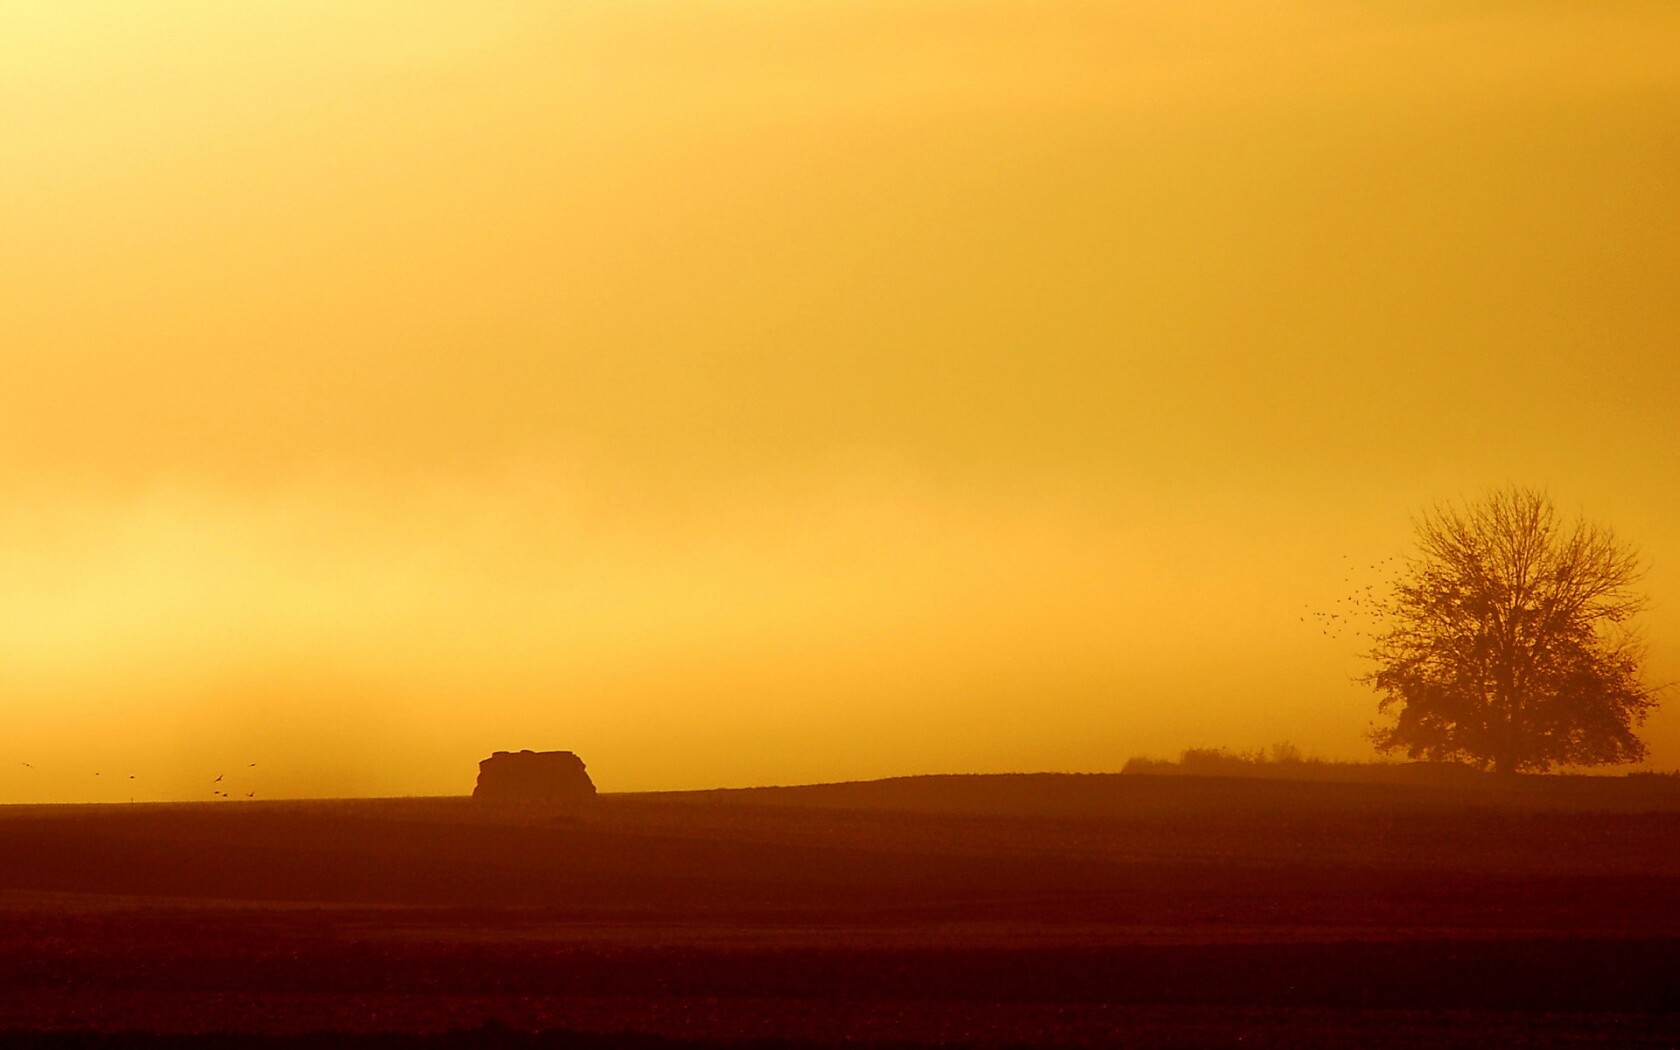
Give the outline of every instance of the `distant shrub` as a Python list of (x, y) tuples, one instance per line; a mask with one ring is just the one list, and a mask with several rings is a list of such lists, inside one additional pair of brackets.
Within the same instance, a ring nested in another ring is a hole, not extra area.
[(1321, 759), (1307, 756), (1299, 747), (1289, 742), (1280, 742), (1267, 748), (1236, 752), (1226, 748), (1193, 748), (1185, 750), (1176, 761), (1154, 759), (1144, 756), (1135, 756), (1127, 761), (1121, 772), (1140, 774), (1180, 774), (1222, 776), (1256, 775), (1330, 765)]
[(1310, 764), (1323, 764), (1323, 760), (1306, 757), (1299, 747), (1289, 742), (1281, 742), (1264, 749), (1235, 752), (1222, 748), (1192, 748), (1183, 752), (1178, 762), (1183, 771), (1208, 775), (1245, 775), (1271, 766), (1298, 766)]
[(1450, 763), (1370, 761), (1352, 762), (1333, 761), (1309, 755), (1296, 745), (1286, 741), (1264, 748), (1236, 751), (1226, 748), (1206, 747), (1186, 749), (1176, 761), (1136, 755), (1125, 763), (1121, 773), (1137, 775), (1276, 778), (1284, 779), (1383, 782), (1428, 782), (1451, 783), (1476, 773), (1471, 767)]
[(1144, 774), (1161, 772), (1161, 767), (1172, 766), (1170, 761), (1153, 759), (1145, 756), (1133, 756), (1127, 760), (1121, 770), (1122, 774)]
[(1306, 758), (1300, 748), (1288, 741), (1283, 741), (1272, 745), (1269, 750), (1270, 761), (1274, 763), (1297, 763), (1311, 760)]

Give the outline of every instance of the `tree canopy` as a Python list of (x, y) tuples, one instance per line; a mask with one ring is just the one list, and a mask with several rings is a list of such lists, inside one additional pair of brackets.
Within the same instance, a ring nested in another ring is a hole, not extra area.
[(1545, 493), (1512, 487), (1491, 493), (1479, 501), (1438, 507), (1416, 522), (1416, 550), (1379, 613), (1381, 625), (1368, 656), (1376, 667), (1362, 679), (1380, 694), (1379, 709), (1394, 721), (1372, 733), (1379, 751), (1403, 751), (1412, 758), (1466, 762), (1503, 771), (1543, 771), (1555, 767), (1638, 762), (1647, 752), (1636, 731), (1656, 705), (1660, 690), (1643, 681), (1644, 645), (1632, 622), (1648, 600), (1634, 588), (1644, 573), (1640, 553), (1607, 529), (1578, 518), (1565, 523)]

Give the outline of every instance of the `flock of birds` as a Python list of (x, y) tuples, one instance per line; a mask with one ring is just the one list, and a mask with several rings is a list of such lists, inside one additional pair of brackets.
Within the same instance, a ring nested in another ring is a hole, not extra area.
[[(212, 794), (218, 797), (225, 798), (231, 797), (227, 791), (218, 789), (216, 786), (222, 784), (225, 778), (225, 774), (219, 773), (212, 782)], [(251, 799), (255, 799), (255, 789), (245, 793), (245, 797)], [(257, 763), (250, 763), (248, 768), (255, 768)]]
[[(225, 773), (219, 773), (210, 783), (210, 792), (214, 797), (223, 798), (230, 798), (234, 797), (229, 791), (219, 785), (224, 785), (226, 777)], [(255, 800), (256, 796), (256, 788), (244, 792), (243, 798)], [(34, 771), (36, 767), (30, 762), (24, 761), (20, 764), (27, 770)], [(137, 776), (129, 773), (126, 777), (126, 781), (137, 781)], [(102, 771), (96, 771), (92, 775), (97, 778), (103, 777)], [(253, 769), (257, 768), (257, 763), (253, 762), (246, 768)]]
[(1395, 557), (1381, 559), (1368, 565), (1369, 572), (1387, 574), (1375, 582), (1360, 584), (1355, 578), (1357, 568), (1351, 555), (1344, 554), (1344, 584), (1353, 588), (1348, 594), (1336, 599), (1327, 609), (1314, 609), (1311, 604), (1304, 605), (1298, 620), (1319, 630), (1322, 635), (1334, 640), (1350, 634), (1357, 637), (1373, 637), (1378, 623), (1385, 608), (1384, 599), (1393, 580)]

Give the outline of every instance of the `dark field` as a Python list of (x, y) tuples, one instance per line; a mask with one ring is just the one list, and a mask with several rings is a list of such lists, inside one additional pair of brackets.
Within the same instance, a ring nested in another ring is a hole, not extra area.
[(490, 808), (460, 799), (0, 808), (0, 1037), (44, 1046), (211, 1045), (236, 1034), (255, 1046), (328, 1036), (349, 1046), (692, 1046), (696, 1044), (1262, 1046), (1680, 1046), (1680, 785), (1662, 778), (1441, 783), (1321, 783), (1166, 776), (933, 778), (766, 791), (604, 796), (588, 814)]

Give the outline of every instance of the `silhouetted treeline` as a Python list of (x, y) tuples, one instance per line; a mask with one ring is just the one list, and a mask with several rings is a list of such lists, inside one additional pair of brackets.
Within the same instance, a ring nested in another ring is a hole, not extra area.
[[(1194, 748), (1183, 751), (1177, 760), (1137, 756), (1129, 759), (1121, 771), (1126, 774), (1240, 777), (1334, 781), (1435, 784), (1476, 784), (1490, 775), (1466, 764), (1447, 762), (1336, 761), (1308, 756), (1292, 743), (1280, 743), (1269, 748), (1238, 751), (1222, 748)], [(1633, 772), (1624, 775), (1659, 789), (1670, 782), (1680, 789), (1680, 773)]]

